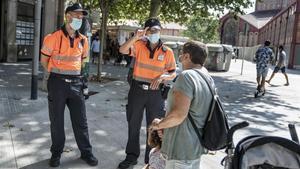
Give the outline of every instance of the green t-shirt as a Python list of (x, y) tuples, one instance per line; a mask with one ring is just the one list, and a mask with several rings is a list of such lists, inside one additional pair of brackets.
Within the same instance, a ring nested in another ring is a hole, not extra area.
[[(167, 113), (169, 112), (172, 106), (173, 102), (173, 90), (182, 92), (191, 99), (191, 104), (189, 110), (189, 112), (192, 116), (198, 128), (203, 128), (210, 106), (212, 99), (212, 95), (204, 79), (194, 70), (184, 70), (177, 78), (173, 87), (170, 91), (168, 95), (167, 106)], [(187, 117), (180, 125), (170, 128), (164, 130), (164, 134), (163, 138), (161, 151), (163, 155), (165, 155), (168, 160), (195, 160), (200, 158), (201, 154), (204, 154), (204, 149), (201, 145), (194, 129), (192, 125)], [(199, 70), (205, 74), (213, 85), (213, 80), (208, 74), (207, 70), (204, 67)]]

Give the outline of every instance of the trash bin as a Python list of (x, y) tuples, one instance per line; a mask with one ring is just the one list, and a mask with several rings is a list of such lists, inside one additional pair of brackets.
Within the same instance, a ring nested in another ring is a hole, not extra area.
[(228, 71), (230, 67), (231, 61), (234, 53), (233, 48), (231, 45), (223, 45), (224, 50), (223, 51), (225, 55), (225, 70), (223, 71)]
[(231, 45), (213, 44), (207, 44), (208, 52), (208, 56), (205, 65), (206, 68), (210, 70), (219, 71), (228, 71), (230, 66), (233, 50), (232, 46)]
[(181, 51), (184, 44), (184, 42), (178, 42), (166, 41), (168, 42), (164, 42), (163, 44), (171, 48), (173, 51), (176, 62), (177, 64), (178, 62), (179, 56)]
[(164, 46), (165, 45), (171, 48), (173, 51), (176, 62), (176, 73), (179, 74), (182, 70), (181, 62), (180, 64), (179, 61), (179, 56), (181, 52), (182, 48), (184, 44), (184, 42), (178, 42), (166, 41), (168, 42), (164, 42)]

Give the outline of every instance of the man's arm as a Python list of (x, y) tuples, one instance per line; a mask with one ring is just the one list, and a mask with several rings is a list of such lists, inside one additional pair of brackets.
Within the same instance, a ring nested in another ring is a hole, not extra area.
[(131, 46), (132, 47), (136, 41), (141, 39), (141, 37), (142, 39), (148, 29), (148, 27), (143, 30), (138, 30), (134, 37), (133, 37), (127, 41), (119, 48), (119, 52), (123, 54), (129, 54), (129, 50)]
[(183, 122), (186, 118), (188, 114), (190, 105), (191, 104), (191, 100), (187, 95), (180, 91), (176, 90), (175, 90), (173, 94), (174, 101), (171, 108), (171, 111), (167, 113), (167, 116), (162, 120), (154, 120), (152, 125), (150, 128), (154, 130), (156, 130), (174, 127), (175, 126), (177, 126)]
[(48, 65), (50, 57), (43, 54), (41, 54), (41, 63), (45, 71), (48, 72)]
[(169, 73), (170, 72), (167, 72), (156, 78), (151, 82), (150, 87), (151, 89), (155, 90), (159, 88), (160, 84), (165, 82), (168, 81), (172, 81), (176, 76), (176, 74), (175, 69), (174, 71)]

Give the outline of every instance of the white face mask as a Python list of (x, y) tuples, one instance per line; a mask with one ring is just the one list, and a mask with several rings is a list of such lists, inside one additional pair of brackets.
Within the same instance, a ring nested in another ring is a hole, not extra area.
[(74, 18), (72, 18), (72, 23), (71, 21), (70, 25), (73, 30), (79, 30), (82, 24), (82, 19)]
[(183, 67), (182, 60), (183, 55), (180, 55), (178, 60), (177, 67), (180, 71), (183, 71)]
[(181, 62), (180, 62), (178, 63), (177, 64), (177, 68), (179, 72), (183, 71), (183, 67)]
[(150, 43), (154, 44), (158, 42), (160, 38), (160, 34), (158, 33), (154, 33), (156, 34), (152, 34), (148, 35), (148, 39), (150, 42)]

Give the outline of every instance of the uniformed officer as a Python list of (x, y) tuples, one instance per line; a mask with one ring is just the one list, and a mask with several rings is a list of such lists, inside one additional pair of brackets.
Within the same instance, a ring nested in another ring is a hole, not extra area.
[(76, 141), (81, 153), (81, 158), (88, 164), (95, 167), (98, 163), (98, 160), (92, 155), (92, 147), (89, 140), (88, 128), (86, 114), (85, 102), (83, 94), (83, 82), (81, 76), (81, 71), (84, 61), (88, 54), (88, 42), (86, 37), (78, 32), (78, 30), (81, 26), (83, 17), (87, 15), (87, 11), (83, 10), (79, 2), (72, 5), (67, 7), (65, 11), (65, 24), (58, 30), (51, 34), (47, 35), (44, 39), (43, 45), (41, 51), (41, 62), (45, 70), (49, 72), (50, 74), (48, 81), (48, 97), (49, 111), (52, 145), (50, 150), (52, 154), (49, 164), (52, 167), (56, 167), (60, 165), (60, 158), (65, 144), (64, 121), (64, 114), (65, 104), (69, 108), (72, 125)]
[[(128, 96), (128, 105), (126, 113), (128, 124), (128, 140), (126, 148), (126, 159), (120, 163), (118, 167), (121, 169), (126, 169), (133, 165), (137, 164), (137, 160), (140, 154), (140, 149), (139, 138), (144, 109), (146, 109), (146, 115), (147, 127), (150, 125), (154, 118), (164, 117), (164, 100), (161, 95), (160, 85), (166, 81), (174, 79), (176, 75), (175, 71), (176, 65), (173, 51), (169, 48), (163, 45), (160, 36), (161, 25), (158, 19), (150, 18), (145, 22), (144, 29), (137, 31), (136, 35), (121, 46), (120, 51), (123, 54), (128, 54), (131, 46), (134, 52), (132, 55), (135, 59), (132, 84), (131, 85)], [(146, 142), (145, 162), (147, 165), (149, 158), (149, 154), (150, 148)]]

